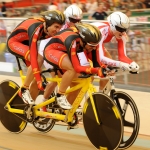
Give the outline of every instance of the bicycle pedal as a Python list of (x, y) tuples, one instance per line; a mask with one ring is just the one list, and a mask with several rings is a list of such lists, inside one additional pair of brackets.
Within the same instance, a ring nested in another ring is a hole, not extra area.
[(69, 126), (68, 125), (67, 130), (73, 129), (76, 129), (80, 127), (77, 125), (74, 126)]
[(24, 115), (26, 116), (26, 120), (29, 122), (32, 122), (34, 119), (35, 118), (33, 110), (33, 105), (29, 105), (25, 107), (24, 110)]
[(72, 128), (69, 126), (68, 125), (67, 130), (70, 130)]
[(62, 114), (63, 110), (60, 106), (59, 108), (59, 105), (55, 104), (53, 107), (53, 112), (58, 114)]
[(47, 118), (42, 117), (38, 117), (40, 118), (36, 121), (38, 122), (42, 122)]

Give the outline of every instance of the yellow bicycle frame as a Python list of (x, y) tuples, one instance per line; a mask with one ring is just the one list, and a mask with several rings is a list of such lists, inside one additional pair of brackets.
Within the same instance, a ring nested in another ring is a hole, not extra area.
[[(93, 109), (97, 123), (100, 124), (100, 119), (99, 121), (98, 117), (94, 101), (92, 95), (92, 93), (96, 92), (96, 90), (92, 84), (91, 81), (92, 83), (91, 77), (88, 78), (79, 78), (73, 81), (74, 82), (78, 84), (74, 86), (68, 89), (67, 88), (66, 95), (76, 90), (80, 89), (80, 91), (75, 100), (73, 104), (72, 105), (72, 109), (66, 111), (66, 115), (53, 113), (40, 111), (39, 109), (42, 107), (54, 102), (56, 98), (57, 97), (53, 97), (46, 101), (36, 105), (37, 106), (33, 106), (33, 110), (36, 117), (37, 116), (48, 118), (65, 121), (66, 122), (72, 122), (73, 118), (73, 116), (76, 110), (80, 104), (83, 99), (84, 96), (87, 92), (90, 98)], [(12, 97), (7, 103), (6, 105), (8, 109), (8, 111), (13, 113), (24, 114), (24, 110), (20, 109), (11, 108), (11, 107), (10, 103), (12, 102), (14, 98), (18, 93), (20, 89), (12, 96)], [(46, 81), (57, 82), (57, 83), (59, 86), (62, 79), (57, 76), (54, 78), (45, 78), (48, 80)], [(22, 82), (23, 83), (26, 76), (24, 76), (22, 70), (19, 71)], [(85, 112), (87, 106), (83, 108)], [(16, 85), (14, 84), (13, 88), (15, 88)]]

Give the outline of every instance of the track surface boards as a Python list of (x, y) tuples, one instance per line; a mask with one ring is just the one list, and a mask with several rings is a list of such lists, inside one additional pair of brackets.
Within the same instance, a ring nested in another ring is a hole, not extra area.
[[(86, 136), (82, 125), (80, 125), (80, 127), (81, 128), (68, 131), (66, 126), (60, 126), (56, 125), (51, 131), (45, 134), (39, 133), (32, 125), (28, 125), (27, 127), (22, 133), (18, 134), (14, 134), (10, 133), (3, 127), (1, 123), (0, 124), (0, 150), (39, 150), (43, 149), (48, 150), (78, 150), (95, 150), (95, 149)], [(150, 98), (149, 100), (150, 94), (148, 93), (144, 93), (144, 97), (140, 92), (133, 91), (130, 95), (138, 101), (136, 101), (139, 108), (139, 110), (141, 118), (141, 126), (140, 131), (141, 129), (141, 134), (145, 134), (150, 135), (149, 125), (150, 123), (150, 118), (146, 115), (144, 114), (149, 114)], [(150, 150), (150, 136), (142, 136), (138, 135), (138, 137), (134, 144), (127, 150)], [(13, 80), (19, 84), (22, 81), (17, 77), (0, 75), (0, 81), (7, 79), (9, 79)], [(141, 99), (142, 101), (144, 103), (141, 103)], [(146, 107), (145, 105), (141, 104), (146, 104)], [(129, 92), (128, 90), (127, 93)]]
[[(83, 128), (80, 124), (79, 127), (80, 128), (67, 131), (67, 126), (57, 125), (49, 132), (44, 134), (38, 132), (33, 126), (29, 125), (27, 127), (22, 133), (18, 134), (14, 134), (10, 133), (0, 124), (0, 150), (35, 150), (33, 149), (39, 150), (43, 149), (48, 150), (52, 149), (56, 150), (60, 150), (60, 148), (63, 150), (95, 150), (95, 149), (86, 136)], [(149, 150), (150, 148), (150, 137), (143, 137), (139, 136), (137, 140), (132, 147), (131, 147), (127, 150)], [(144, 145), (143, 147), (141, 146)]]

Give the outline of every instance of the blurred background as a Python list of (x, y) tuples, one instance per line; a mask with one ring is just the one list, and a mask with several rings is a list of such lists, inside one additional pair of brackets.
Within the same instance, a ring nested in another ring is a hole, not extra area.
[[(64, 11), (69, 5), (74, 3), (82, 9), (83, 13), (83, 21), (89, 22), (98, 21), (105, 21), (108, 15), (114, 11), (121, 11), (127, 14), (130, 19), (131, 25), (127, 33), (128, 35), (128, 40), (126, 44), (127, 53), (128, 57), (129, 57), (139, 64), (140, 68), (139, 74), (135, 75), (130, 74), (127, 72), (122, 72), (120, 71), (117, 73), (115, 83), (120, 88), (124, 88), (150, 92), (150, 32), (150, 0), (69, 0), (54, 0), (56, 1), (48, 0), (0, 0), (0, 74), (7, 74), (18, 75), (16, 61), (14, 56), (8, 53), (6, 45), (7, 38), (13, 29), (22, 21), (27, 18), (39, 16), (40, 13), (47, 10), (58, 9)], [(109, 43), (105, 44), (105, 46), (111, 54), (113, 58), (117, 60), (117, 43), (113, 40)], [(26, 68), (24, 65), (24, 71)]]

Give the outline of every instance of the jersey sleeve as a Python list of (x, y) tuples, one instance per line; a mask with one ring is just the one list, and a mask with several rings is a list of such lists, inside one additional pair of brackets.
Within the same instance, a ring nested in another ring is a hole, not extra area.
[(38, 64), (38, 60), (37, 62), (38, 58), (38, 54), (37, 43), (38, 39), (41, 29), (43, 26), (43, 24), (39, 24), (41, 25), (37, 25), (39, 26), (35, 28), (34, 32), (30, 30), (28, 30), (29, 37), (30, 37), (29, 41), (30, 55), (30, 60), (32, 69), (34, 76), (36, 79), (36, 81), (41, 81), (40, 70)]
[(126, 52), (126, 47), (125, 46), (126, 42), (126, 38), (127, 38), (124, 34), (124, 37), (123, 35), (121, 39), (117, 39), (118, 43), (118, 59), (122, 62), (124, 62), (129, 64), (133, 61), (131, 59), (127, 57)]
[(117, 61), (112, 59), (105, 56), (105, 50), (106, 50), (104, 46), (104, 41), (105, 37), (103, 37), (100, 42), (99, 45), (99, 46), (96, 51), (97, 56), (96, 54), (97, 58), (96, 57), (97, 61), (99, 64), (100, 66), (101, 63), (116, 67), (119, 67), (120, 63), (120, 61)]
[(84, 72), (90, 74), (97, 74), (98, 72), (98, 68), (94, 68), (89, 66), (82, 66), (81, 67), (80, 62), (77, 55), (77, 45), (75, 39), (72, 43), (72, 45), (70, 51), (70, 55), (69, 53), (71, 60), (72, 64), (74, 68), (77, 73), (81, 73)]

